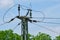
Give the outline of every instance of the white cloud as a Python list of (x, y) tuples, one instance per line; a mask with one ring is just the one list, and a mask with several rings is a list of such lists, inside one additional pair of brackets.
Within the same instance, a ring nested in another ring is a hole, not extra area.
[(12, 0), (0, 0), (0, 7), (4, 8), (9, 6), (13, 5), (14, 1)]

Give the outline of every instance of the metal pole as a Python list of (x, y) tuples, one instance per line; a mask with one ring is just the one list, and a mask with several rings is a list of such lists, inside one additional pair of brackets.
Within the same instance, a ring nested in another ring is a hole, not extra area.
[(28, 40), (28, 20), (27, 19), (23, 17), (21, 20), (22, 20), (21, 23), (22, 21), (21, 29), (22, 35), (21, 33), (22, 37), (21, 40)]

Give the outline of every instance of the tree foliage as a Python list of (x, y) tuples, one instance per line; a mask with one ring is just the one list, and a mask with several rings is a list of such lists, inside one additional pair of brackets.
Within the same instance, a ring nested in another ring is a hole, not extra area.
[[(12, 30), (6, 30), (4, 31), (0, 31), (0, 40), (21, 40), (21, 36), (15, 33), (14, 34)], [(28, 40), (52, 40), (50, 35), (44, 33), (40, 33), (40, 31), (38, 34), (34, 36), (35, 35), (28, 34)], [(53, 40), (60, 40), (60, 36), (55, 36), (57, 37)]]
[(21, 36), (15, 33), (14, 34), (12, 30), (6, 30), (4, 31), (0, 31), (0, 40), (21, 40)]
[(60, 40), (60, 35), (59, 36), (55, 36), (57, 37), (53, 40)]
[(44, 33), (40, 33), (39, 31), (39, 34), (33, 37), (33, 40), (51, 40), (51, 37), (48, 35)]

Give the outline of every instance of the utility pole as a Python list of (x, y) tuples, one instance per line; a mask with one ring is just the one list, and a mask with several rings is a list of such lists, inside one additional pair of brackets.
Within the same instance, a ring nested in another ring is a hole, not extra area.
[(29, 18), (25, 16), (20, 16), (22, 17), (17, 16), (17, 18), (21, 20), (21, 37), (22, 35), (21, 40), (28, 40), (28, 21), (31, 22), (32, 22)]
[(22, 40), (28, 40), (28, 18), (24, 17), (20, 20), (22, 20), (21, 23), (22, 23), (21, 28), (21, 29), (22, 35), (21, 33), (22, 37)]
[(16, 17), (21, 20), (21, 40), (28, 40), (28, 21), (31, 20), (27, 17), (26, 17), (30, 12), (30, 17), (32, 15), (29, 9), (26, 16), (20, 16), (20, 8), (20, 4), (18, 4), (18, 13), (19, 15)]
[[(32, 10), (31, 9), (27, 9), (28, 11), (26, 15), (24, 16), (20, 16), (20, 4), (18, 4), (18, 13), (19, 15), (15, 17), (21, 20), (21, 40), (28, 40), (28, 22), (32, 22), (30, 23), (34, 22), (38, 22), (35, 20), (31, 20), (32, 16)], [(29, 15), (29, 17), (26, 16)]]

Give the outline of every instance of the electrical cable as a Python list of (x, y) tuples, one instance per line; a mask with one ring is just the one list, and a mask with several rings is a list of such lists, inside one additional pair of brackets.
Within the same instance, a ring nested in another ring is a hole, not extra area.
[(10, 22), (6, 22), (1, 24), (0, 25), (1, 26)]
[(8, 23), (12, 22), (12, 21), (17, 17), (13, 18), (9, 21), (7, 22), (2, 23), (4, 24), (0, 24), (0, 26), (1, 26)]
[[(3, 22), (5, 22), (5, 23), (1, 24), (1, 25), (5, 24), (6, 22), (4, 20), (6, 18), (4, 18), (9, 11), (14, 7), (19, 4), (16, 4), (11, 7), (4, 13), (3, 17)], [(22, 5), (21, 4), (21, 6), (22, 6)]]
[[(23, 10), (28, 10), (22, 7), (30, 8), (24, 5), (20, 5)], [(42, 11), (38, 11), (31, 9), (32, 11), (37, 12), (43, 13), (44, 17), (45, 15)]]
[[(43, 16), (41, 22), (43, 22), (45, 18), (45, 14), (41, 11), (39, 11), (31, 10), (35, 12), (40, 12)], [(28, 10), (26, 9), (25, 9), (22, 7), (20, 7), (24, 10)], [(23, 6), (23, 5), (22, 4), (22, 6)], [(24, 5), (24, 7), (25, 7), (25, 6)], [(32, 16), (32, 18), (33, 18), (33, 17)]]
[(41, 23), (42, 22), (45, 20), (45, 14), (41, 11), (32, 10), (35, 12), (39, 12), (43, 15)]
[(31, 0), (27, 0), (29, 1), (30, 9), (32, 8)]
[(45, 20), (45, 15), (42, 11), (38, 11), (32, 10), (35, 12), (39, 12), (43, 15), (41, 23), (42, 22)]
[[(21, 24), (19, 23), (13, 28), (11, 29), (14, 30)], [(17, 39), (15, 38), (14, 38), (15, 40)], [(14, 36), (15, 36), (15, 35), (14, 34)]]
[[(60, 18), (57, 18), (45, 17), (45, 19), (60, 19)], [(37, 19), (42, 19), (44, 17), (31, 17)]]
[[(7, 39), (12, 38), (10, 37), (9, 36), (10, 33), (8, 31), (6, 38)], [(18, 26), (21, 24), (19, 22), (18, 25), (17, 25), (11, 30), (15, 30), (17, 27)], [(14, 39), (16, 39), (15, 37)]]
[(42, 26), (38, 24), (32, 23), (33, 24), (38, 26), (42, 28), (44, 28), (48, 30), (57, 34), (60, 34), (60, 33), (57, 32), (49, 28)]
[[(4, 13), (3, 18), (3, 22), (5, 22), (4, 19), (6, 18), (4, 18), (9, 11), (14, 7), (19, 4), (16, 4), (11, 7)], [(21, 4), (21, 6), (22, 6), (22, 5)], [(23, 6), (24, 6), (24, 5), (23, 4)]]
[[(41, 17), (31, 17), (33, 18), (40, 19), (44, 18), (42, 19), (60, 19), (60, 18), (57, 18), (45, 17), (45, 14), (44, 13), (40, 11), (33, 10), (31, 10), (35, 12), (39, 12), (43, 13), (44, 17), (45, 18)], [(30, 8), (23, 5), (21, 5), (21, 8), (24, 10), (28, 10), (22, 7)]]
[[(45, 15), (42, 11), (38, 11), (31, 9), (32, 11), (41, 13), (43, 16), (41, 22), (44, 21), (45, 17)], [(22, 7), (30, 8), (24, 5), (21, 5), (21, 8), (24, 10), (29, 10), (24, 8)]]
[[(24, 5), (22, 5), (20, 3), (21, 9), (26, 10), (30, 8)], [(25, 7), (24, 9), (23, 7)], [(26, 9), (26, 8), (28, 8)]]
[(43, 22), (35, 20), (30, 20), (33, 22), (43, 23), (52, 24), (60, 24), (60, 23), (52, 22), (44, 22), (43, 20)]
[(60, 24), (60, 23), (52, 22), (39, 22), (42, 23), (53, 24)]
[(17, 28), (18, 25), (19, 27), (20, 23), (19, 23), (13, 28), (11, 29), (14, 30)]
[(29, 20), (32, 24), (32, 22), (38, 23), (36, 22), (41, 23), (53, 24), (60, 24), (60, 23), (52, 22), (43, 22), (45, 21), (41, 22), (42, 21), (32, 20), (31, 19)]
[(4, 13), (3, 18), (3, 22), (5, 22), (4, 19), (6, 18), (4, 18), (9, 11), (14, 7), (18, 4), (16, 4), (11, 7)]
[[(31, 17), (33, 18), (40, 19), (44, 18), (42, 19), (60, 19), (60, 18), (55, 18), (45, 17), (45, 14), (44, 13), (40, 11), (33, 10), (31, 10), (35, 12), (39, 12), (43, 13), (44, 17), (45, 18), (41, 17)], [(26, 9), (22, 8), (24, 7), (29, 8), (29, 7), (22, 5), (21, 4), (21, 8), (24, 10), (28, 10)]]

